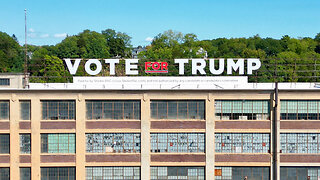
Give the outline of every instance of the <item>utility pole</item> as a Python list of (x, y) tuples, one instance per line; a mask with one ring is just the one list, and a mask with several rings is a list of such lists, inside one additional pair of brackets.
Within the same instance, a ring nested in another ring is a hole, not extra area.
[(23, 85), (24, 89), (26, 88), (28, 83), (27, 80), (28, 82), (27, 73), (27, 9), (23, 10), (25, 11), (25, 55), (24, 70), (24, 81)]

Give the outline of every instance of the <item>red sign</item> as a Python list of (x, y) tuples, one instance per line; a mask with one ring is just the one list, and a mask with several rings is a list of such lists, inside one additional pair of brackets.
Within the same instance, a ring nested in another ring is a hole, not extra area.
[(145, 62), (145, 72), (148, 73), (168, 73), (168, 63), (166, 62)]

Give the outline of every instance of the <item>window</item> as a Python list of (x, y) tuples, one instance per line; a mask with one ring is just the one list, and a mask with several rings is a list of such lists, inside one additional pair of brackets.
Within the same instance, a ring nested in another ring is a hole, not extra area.
[(42, 167), (41, 170), (41, 180), (75, 180), (75, 168), (73, 167)]
[(270, 104), (269, 100), (216, 100), (215, 103), (215, 114), (217, 119), (222, 120), (269, 120), (270, 118)]
[(320, 100), (281, 100), (281, 104), (280, 117), (283, 120), (319, 120), (319, 118)]
[(226, 153), (268, 153), (270, 146), (270, 136), (269, 134), (259, 133), (216, 133), (215, 136), (215, 152)]
[(312, 167), (306, 166), (304, 167), (280, 167), (280, 179), (282, 180), (303, 179), (308, 179), (309, 176), (310, 180), (318, 180), (320, 177), (320, 167)]
[(42, 119), (47, 120), (58, 120), (75, 119), (75, 101), (69, 100), (53, 100), (51, 101), (41, 101), (42, 105)]
[(103, 180), (107, 179), (118, 180), (140, 180), (140, 167), (114, 167), (110, 166), (112, 167), (86, 167), (86, 180)]
[(140, 134), (134, 133), (109, 133), (101, 134), (96, 133), (92, 134), (86, 134), (86, 138), (87, 142), (86, 149), (87, 152), (98, 153), (112, 152), (119, 153), (133, 153), (140, 152), (141, 142)]
[(129, 119), (135, 119), (139, 120), (140, 118), (140, 101), (110, 101), (99, 101), (94, 100), (90, 101), (86, 101), (86, 105), (87, 113), (86, 111), (87, 117), (87, 119), (114, 119), (118, 120)]
[(0, 78), (0, 85), (3, 86), (10, 86), (10, 79), (8, 78)]
[(218, 180), (229, 180), (236, 179), (243, 180), (246, 176), (248, 180), (252, 179), (257, 180), (269, 180), (270, 178), (270, 168), (268, 167), (215, 167), (215, 179)]
[(162, 152), (187, 152), (191, 153), (196, 152), (205, 152), (205, 134), (203, 133), (152, 133), (151, 136), (151, 152), (159, 153)]
[(10, 180), (10, 169), (8, 168), (1, 167), (0, 170), (0, 180)]
[(0, 101), (0, 120), (9, 120), (9, 101)]
[(64, 134), (60, 133), (62, 134), (41, 134), (41, 152), (44, 153), (75, 153), (75, 134)]
[(22, 167), (24, 168), (20, 168), (20, 180), (31, 180), (31, 168), (27, 167)]
[(10, 152), (10, 135), (8, 134), (0, 134), (0, 154), (9, 154)]
[(20, 134), (20, 153), (26, 154), (30, 154), (31, 152), (31, 135), (29, 134)]
[(21, 120), (30, 120), (30, 101), (20, 101), (20, 116)]
[(200, 180), (204, 180), (205, 178), (205, 168), (203, 167), (151, 167), (151, 180), (155, 180), (172, 179), (185, 179)]
[(320, 135), (319, 133), (281, 133), (280, 136), (280, 142), (282, 153), (320, 153), (320, 149), (319, 145)]
[(190, 101), (186, 100), (177, 101), (171, 100), (153, 100), (150, 105), (151, 107), (151, 118), (154, 119), (204, 119), (205, 109), (205, 102), (201, 100), (194, 100)]

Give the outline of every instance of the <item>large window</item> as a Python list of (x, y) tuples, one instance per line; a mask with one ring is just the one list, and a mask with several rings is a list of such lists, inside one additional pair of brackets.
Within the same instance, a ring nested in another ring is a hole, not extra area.
[(189, 153), (196, 152), (204, 152), (205, 150), (205, 134), (203, 133), (152, 133), (151, 136), (151, 152), (157, 152), (155, 153), (166, 152), (191, 152)]
[(0, 120), (9, 120), (9, 101), (0, 101)]
[(110, 166), (112, 167), (86, 167), (86, 180), (140, 180), (140, 167), (114, 167)]
[(75, 134), (64, 134), (60, 133), (62, 134), (41, 134), (41, 152), (44, 153), (75, 153)]
[(319, 120), (320, 100), (281, 100), (281, 108), (280, 112), (281, 114), (280, 116), (282, 120)]
[(140, 152), (141, 142), (140, 134), (136, 133), (103, 133), (105, 134), (99, 133), (95, 133), (91, 134), (86, 134), (87, 143), (86, 148), (86, 152), (101, 153), (109, 152), (112, 153), (112, 152), (119, 153), (131, 153)]
[(270, 146), (270, 136), (269, 134), (259, 133), (216, 133), (215, 136), (215, 152), (228, 153), (268, 153)]
[(0, 78), (0, 86), (9, 86), (10, 84), (10, 79), (8, 78)]
[(252, 179), (253, 180), (269, 180), (270, 178), (270, 168), (268, 167), (215, 167), (215, 179), (218, 180), (244, 180), (246, 176), (248, 180)]
[(23, 120), (30, 120), (30, 109), (31, 111), (30, 105), (30, 101), (20, 101), (20, 119)]
[(0, 154), (9, 154), (10, 152), (10, 135), (6, 134), (0, 134)]
[(319, 133), (281, 133), (280, 136), (280, 141), (282, 153), (320, 153), (320, 149), (319, 145), (320, 135)]
[(27, 167), (22, 167), (24, 168), (20, 168), (20, 180), (31, 180), (31, 168)]
[(42, 167), (41, 170), (41, 180), (75, 180), (75, 168), (73, 167)]
[(41, 101), (42, 105), (42, 119), (47, 120), (66, 120), (71, 119), (69, 120), (75, 119), (75, 101), (69, 100), (47, 100), (45, 101)]
[(0, 170), (0, 180), (10, 180), (10, 169), (8, 168), (1, 167)]
[(135, 100), (135, 101), (131, 100), (123, 101), (105, 101), (107, 100), (102, 101), (94, 100), (89, 100), (91, 101), (86, 101), (86, 105), (87, 113), (86, 111), (87, 117), (87, 119), (114, 119), (118, 120), (129, 119), (134, 119), (139, 120), (140, 118), (140, 101)]
[(280, 167), (280, 179), (283, 180), (319, 180), (320, 176), (320, 167), (310, 167), (307, 166), (303, 167)]
[(188, 180), (186, 179), (195, 180), (204, 180), (205, 178), (205, 168), (203, 167), (185, 167), (181, 166), (183, 167), (151, 167), (151, 180), (158, 180), (183, 179)]
[(20, 153), (25, 154), (30, 154), (31, 152), (31, 135), (29, 134), (20, 134)]
[(205, 118), (204, 113), (205, 115), (205, 101), (201, 100), (182, 100), (178, 101), (172, 100), (153, 100), (150, 105), (151, 107), (151, 118), (154, 119), (203, 119)]
[(216, 100), (215, 103), (215, 110), (216, 118), (220, 120), (266, 120), (270, 119), (270, 104), (269, 100)]

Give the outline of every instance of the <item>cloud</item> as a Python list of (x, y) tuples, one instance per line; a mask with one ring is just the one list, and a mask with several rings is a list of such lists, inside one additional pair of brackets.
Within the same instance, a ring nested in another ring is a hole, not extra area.
[(27, 36), (31, 38), (36, 38), (37, 36), (37, 34), (35, 33), (28, 33)]
[(154, 41), (153, 40), (153, 38), (151, 37), (147, 37), (145, 40), (145, 41), (150, 42)]
[(54, 34), (54, 37), (57, 38), (65, 38), (67, 35), (67, 33), (62, 33), (60, 34)]
[(44, 34), (40, 35), (40, 38), (48, 38), (49, 36), (49, 34)]
[(29, 28), (29, 32), (34, 33), (36, 31), (32, 28)]

